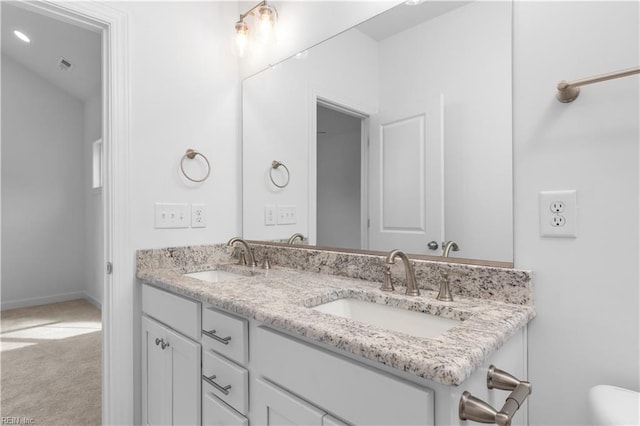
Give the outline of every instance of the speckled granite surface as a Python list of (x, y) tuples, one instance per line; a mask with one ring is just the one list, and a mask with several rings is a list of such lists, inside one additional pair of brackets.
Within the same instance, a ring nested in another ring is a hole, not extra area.
[[(277, 267), (268, 271), (234, 265), (230, 250), (222, 245), (138, 251), (137, 275), (140, 280), (191, 298), (199, 300), (272, 326), (421, 377), (448, 385), (458, 385), (466, 379), (512, 336), (535, 316), (530, 293), (530, 274), (525, 271), (509, 270), (432, 262), (416, 262), (416, 275), (423, 290), (420, 297), (404, 296), (404, 287), (397, 287), (394, 293), (382, 292), (377, 277), (380, 260), (374, 256), (346, 254), (314, 254), (315, 250), (277, 248), (267, 253), (272, 263), (305, 266), (307, 270)], [(308, 307), (344, 297), (351, 297), (461, 320), (460, 324), (436, 338), (421, 338), (318, 312)], [(185, 272), (206, 270), (213, 268), (237, 272), (245, 276), (230, 281), (210, 283), (183, 276)], [(436, 301), (437, 283), (432, 277), (439, 277), (443, 270), (457, 277), (451, 281), (455, 301), (451, 302)], [(256, 246), (256, 253), (259, 260), (271, 247)], [(392, 272), (397, 276), (404, 275), (400, 270)]]

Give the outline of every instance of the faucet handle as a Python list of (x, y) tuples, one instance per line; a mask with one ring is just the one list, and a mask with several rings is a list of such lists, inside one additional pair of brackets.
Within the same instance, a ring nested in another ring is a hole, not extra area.
[(439, 292), (436, 298), (437, 300), (442, 301), (449, 302), (454, 301), (450, 291), (449, 280), (449, 276), (448, 272), (441, 272), (441, 279)]
[(243, 265), (243, 266), (247, 265), (247, 262), (245, 256), (244, 251), (241, 250), (239, 253), (239, 258), (237, 264), (239, 265)]
[(383, 284), (380, 289), (380, 290), (385, 291), (394, 291), (394, 287), (392, 282), (391, 279), (391, 266), (388, 262), (384, 264), (383, 279)]
[(267, 270), (272, 268), (267, 254), (265, 254), (260, 264), (260, 268)]

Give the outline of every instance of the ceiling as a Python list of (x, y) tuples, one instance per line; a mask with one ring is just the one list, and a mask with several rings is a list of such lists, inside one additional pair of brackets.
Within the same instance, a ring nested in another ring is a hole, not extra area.
[(472, 2), (470, 1), (457, 1), (448, 0), (444, 1), (427, 1), (414, 5), (409, 5), (402, 3), (356, 26), (359, 30), (375, 40), (380, 41), (414, 26), (444, 14), (452, 10)]
[[(62, 21), (30, 11), (14, 2), (1, 1), (0, 5), (1, 9), (1, 21), (2, 53), (56, 86), (78, 99), (85, 100), (100, 94), (101, 80), (101, 33), (78, 27)], [(13, 34), (13, 30), (19, 30), (28, 35), (31, 40), (28, 44), (21, 41)], [(73, 65), (69, 70), (64, 71), (58, 66), (62, 57)]]

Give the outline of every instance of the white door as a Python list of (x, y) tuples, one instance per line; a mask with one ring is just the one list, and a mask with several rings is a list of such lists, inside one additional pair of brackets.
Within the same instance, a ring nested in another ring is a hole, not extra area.
[(441, 215), (442, 207), (440, 140), (437, 136), (439, 132), (439, 117), (430, 120), (428, 115), (423, 112), (394, 116), (387, 114), (379, 114), (371, 118), (369, 177), (369, 250), (387, 251), (397, 249), (412, 253), (441, 254), (427, 249), (427, 243), (432, 240), (440, 241), (442, 237)]

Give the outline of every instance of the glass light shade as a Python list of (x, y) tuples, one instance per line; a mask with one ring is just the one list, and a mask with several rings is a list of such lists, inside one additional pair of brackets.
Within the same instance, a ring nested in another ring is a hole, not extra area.
[(276, 23), (277, 19), (277, 12), (271, 5), (265, 4), (260, 7), (258, 11), (258, 23), (257, 21), (259, 35), (263, 42), (267, 42), (271, 38), (271, 34)]
[(243, 21), (239, 21), (235, 24), (236, 36), (236, 43), (238, 51), (239, 56), (243, 56), (247, 48), (249, 40), (249, 29), (247, 24)]

